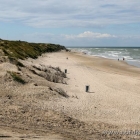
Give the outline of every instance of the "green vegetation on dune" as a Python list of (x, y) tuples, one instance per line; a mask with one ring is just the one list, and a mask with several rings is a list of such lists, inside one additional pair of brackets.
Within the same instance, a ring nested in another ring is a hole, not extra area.
[(36, 58), (42, 54), (42, 53), (49, 52), (54, 52), (62, 50), (66, 50), (67, 49), (63, 46), (55, 44), (51, 44), (39, 43), (30, 43), (22, 41), (14, 41), (0, 40), (0, 49), (2, 49), (5, 55), (9, 57), (9, 59), (24, 59), (30, 57), (35, 59)]
[(22, 84), (25, 84), (26, 83), (22, 78), (20, 75), (15, 72), (12, 72), (8, 71), (9, 75), (10, 74), (14, 81), (16, 81)]

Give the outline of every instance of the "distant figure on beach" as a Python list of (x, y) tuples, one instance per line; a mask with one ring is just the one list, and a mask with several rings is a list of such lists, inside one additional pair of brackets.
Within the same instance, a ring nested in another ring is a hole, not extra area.
[(119, 62), (119, 57), (118, 60)]
[(123, 62), (125, 60), (124, 56), (123, 58)]

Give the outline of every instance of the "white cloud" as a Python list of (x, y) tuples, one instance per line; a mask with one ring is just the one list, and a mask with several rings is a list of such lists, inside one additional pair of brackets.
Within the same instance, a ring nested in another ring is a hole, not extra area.
[(84, 38), (91, 39), (96, 39), (99, 38), (97, 39), (104, 38), (113, 38), (117, 37), (117, 36), (105, 33), (101, 34), (103, 33), (96, 33), (88, 31), (84, 31), (86, 32), (76, 35), (65, 35), (66, 38), (69, 39)]
[(63, 34), (44, 33), (40, 33), (38, 32), (29, 34), (25, 34), (22, 38), (24, 40), (31, 42), (37, 42), (52, 43), (64, 45), (69, 46), (115, 46), (119, 45), (124, 46), (132, 46), (130, 45), (138, 46), (138, 45), (140, 42), (140, 36), (132, 36), (128, 35), (124, 36), (118, 36), (105, 33), (96, 33), (88, 31), (75, 35)]

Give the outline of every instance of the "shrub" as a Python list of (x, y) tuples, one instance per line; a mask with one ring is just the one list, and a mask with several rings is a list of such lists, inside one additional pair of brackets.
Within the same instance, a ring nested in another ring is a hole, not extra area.
[(15, 66), (25, 67), (22, 63), (17, 60), (16, 58), (8, 56), (8, 57), (10, 61), (10, 63), (17, 65)]
[(18, 61), (17, 60), (17, 64), (15, 65), (22, 67), (26, 67), (22, 64), (24, 63), (22, 63)]
[(23, 84), (27, 83), (22, 79), (20, 75), (19, 75), (15, 72), (9, 72), (8, 70), (9, 75), (10, 74), (14, 81), (16, 81), (22, 84)]
[(68, 98), (69, 97), (63, 89), (59, 88), (54, 90), (62, 96), (66, 98)]
[(37, 69), (37, 70), (41, 71), (41, 68), (38, 67), (34, 65), (33, 68)]

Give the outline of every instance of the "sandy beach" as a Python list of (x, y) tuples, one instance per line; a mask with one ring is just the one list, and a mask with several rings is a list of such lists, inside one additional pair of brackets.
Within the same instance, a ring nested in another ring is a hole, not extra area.
[[(67, 113), (73, 117), (85, 121), (89, 122), (96, 121), (100, 121), (108, 123), (122, 125), (135, 124), (139, 124), (140, 104), (139, 100), (140, 92), (140, 69), (132, 66), (128, 65), (124, 62), (94, 57), (92, 57), (78, 53), (57, 53), (53, 54), (47, 54), (47, 57), (39, 58), (38, 60), (38, 64), (50, 65), (55, 67), (59, 66), (63, 70), (67, 69), (68, 75), (67, 73), (68, 81), (67, 85), (60, 85), (67, 93), (71, 98), (67, 100), (62, 101), (62, 100), (58, 101), (54, 106), (54, 108), (61, 109), (62, 106), (64, 106), (64, 112)], [(85, 92), (85, 86), (90, 85), (90, 89), (88, 93)]]
[[(29, 59), (25, 61), (21, 60), (22, 63), (28, 67), (33, 66), (46, 66), (59, 67), (63, 71), (67, 70), (67, 76), (65, 84), (60, 83), (56, 83), (45, 81), (41, 76), (41, 78), (34, 76), (26, 70), (22, 71), (22, 73), (25, 73), (32, 77), (31, 82), (23, 86), (19, 86), (15, 85), (15, 92), (12, 85), (13, 94), (20, 93), (22, 90), (22, 96), (26, 95), (25, 100), (24, 98), (20, 99), (16, 96), (16, 100), (18, 99), (18, 103), (15, 106), (15, 103), (8, 107), (18, 108), (21, 100), (27, 105), (26, 101), (31, 104), (39, 107), (43, 110), (47, 109), (51, 111), (49, 113), (51, 117), (51, 112), (55, 112), (50, 123), (54, 121), (61, 122), (62, 118), (67, 116), (77, 121), (77, 126), (79, 122), (83, 122), (87, 131), (94, 131), (98, 130), (98, 132), (94, 134), (88, 134), (87, 139), (102, 139), (102, 132), (105, 130), (140, 130), (140, 69), (129, 65), (123, 61), (112, 60), (96, 57), (85, 55), (81, 53), (73, 52), (58, 52), (56, 53), (48, 53), (44, 54), (37, 59)], [(62, 88), (69, 97), (70, 98), (59, 98), (55, 96), (55, 94), (44, 95), (46, 90), (47, 93), (48, 87), (55, 88)], [(122, 137), (116, 135), (117, 138), (113, 137), (106, 137), (103, 139), (126, 139), (129, 137), (125, 135)], [(69, 131), (74, 135), (74, 130), (76, 136), (80, 129), (78, 126), (75, 131), (74, 127), (70, 127)], [(73, 138), (69, 136), (69, 139), (83, 139), (87, 136), (86, 132), (85, 135), (77, 136), (77, 138), (73, 136)], [(59, 139), (59, 132), (55, 127), (55, 132), (54, 139)], [(65, 133), (67, 138), (64, 138), (64, 134), (60, 134), (60, 139), (68, 139), (67, 134), (69, 133)], [(89, 84), (89, 92), (85, 92), (85, 86)], [(37, 132), (41, 135), (43, 133), (44, 139), (48, 139), (43, 132)], [(1, 70), (1, 75), (4, 73), (4, 68), (1, 64), (1, 69), (3, 72)], [(7, 121), (1, 121), (2, 128), (6, 127), (3, 122)], [(44, 130), (41, 122), (40, 124), (40, 129)], [(8, 92), (8, 86), (2, 85), (1, 81), (1, 87), (6, 86)], [(36, 82), (37, 86), (32, 85)], [(26, 98), (30, 95), (31, 99)], [(4, 98), (1, 93), (1, 99)], [(31, 113), (27, 112), (26, 116)], [(63, 128), (67, 129), (67, 125)], [(13, 124), (12, 127), (17, 125)], [(85, 131), (82, 128), (81, 131)], [(60, 123), (58, 126), (62, 125)], [(10, 123), (8, 126), (10, 127)], [(37, 95), (39, 96), (32, 96)]]

